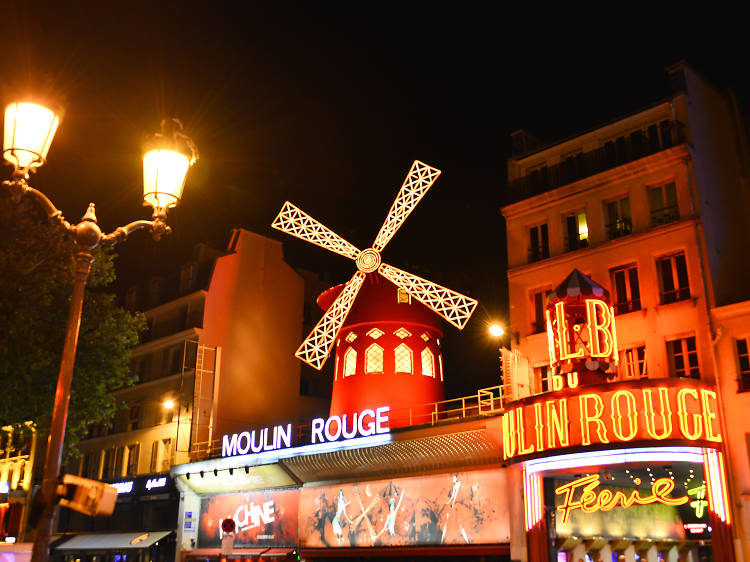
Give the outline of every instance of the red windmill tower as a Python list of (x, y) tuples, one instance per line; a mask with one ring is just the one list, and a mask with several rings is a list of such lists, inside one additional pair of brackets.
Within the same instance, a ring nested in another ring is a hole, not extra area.
[(426, 403), (441, 400), (443, 376), (440, 348), (440, 322), (428, 308), (462, 330), (477, 305), (477, 301), (412, 274), (381, 262), (380, 253), (438, 177), (441, 171), (415, 160), (372, 246), (361, 251), (289, 202), (285, 202), (272, 227), (354, 260), (358, 269), (348, 283), (334, 287), (321, 295), (317, 303), (327, 311), (294, 355), (320, 371), (336, 343), (336, 360), (331, 409), (332, 416), (385, 406), (391, 406), (391, 427), (409, 424), (409, 410)]

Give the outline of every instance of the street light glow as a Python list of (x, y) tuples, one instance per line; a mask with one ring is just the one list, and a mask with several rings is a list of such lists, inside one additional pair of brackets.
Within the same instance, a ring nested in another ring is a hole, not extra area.
[(175, 206), (181, 197), (187, 171), (191, 164), (190, 159), (184, 154), (172, 150), (157, 149), (146, 152), (143, 158), (144, 182), (144, 205), (151, 205), (155, 211), (162, 210)]
[(503, 336), (505, 332), (504, 331), (503, 327), (498, 324), (492, 324), (489, 328), (489, 332), (491, 336), (495, 337), (499, 337)]
[(37, 104), (26, 102), (17, 102), (7, 105), (5, 111), (5, 118), (3, 156), (5, 160), (14, 166), (16, 170), (25, 172), (30, 168), (41, 166), (44, 162), (60, 120), (58, 116), (52, 110)]
[(173, 400), (169, 399), (166, 399), (162, 404), (165, 409), (169, 410), (173, 408), (174, 407), (174, 403)]

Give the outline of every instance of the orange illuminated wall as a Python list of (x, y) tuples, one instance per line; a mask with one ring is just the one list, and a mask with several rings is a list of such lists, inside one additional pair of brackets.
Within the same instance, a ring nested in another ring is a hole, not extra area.
[[(335, 368), (330, 415), (339, 415), (390, 405), (390, 427), (410, 425), (410, 408), (412, 417), (425, 413), (425, 404), (443, 400), (443, 376), (440, 340), (443, 336), (439, 317), (422, 304), (402, 293), (400, 297), (397, 287), (376, 273), (368, 275), (338, 337), (335, 354)], [(323, 293), (318, 300), (320, 307), (326, 310), (344, 287), (339, 285)]]

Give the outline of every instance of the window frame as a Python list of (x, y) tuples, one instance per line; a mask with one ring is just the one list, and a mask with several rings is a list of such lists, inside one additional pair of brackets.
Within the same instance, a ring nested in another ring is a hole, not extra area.
[[(638, 264), (635, 262), (615, 267), (610, 269), (610, 280), (612, 291), (612, 302), (615, 310), (615, 314), (618, 315), (641, 310), (643, 306), (640, 290), (640, 277), (638, 271)], [(616, 275), (622, 271), (625, 287), (625, 291), (626, 301), (620, 301)], [(633, 276), (632, 271), (635, 275), (635, 284), (637, 296), (633, 296)]]
[[(574, 251), (590, 247), (590, 235), (588, 226), (589, 222), (585, 208), (581, 208), (563, 214), (563, 224), (565, 235), (565, 247), (566, 251)], [(581, 238), (581, 224), (580, 219), (582, 215), (586, 225), (586, 231), (585, 238)], [(570, 219), (574, 219), (575, 223), (575, 236), (571, 239)], [(571, 241), (575, 239), (575, 244)]]
[[(630, 204), (630, 198), (629, 193), (625, 195), (603, 201), (604, 222), (608, 240), (612, 240), (627, 235), (632, 234), (632, 212)], [(614, 219), (615, 225), (612, 224), (612, 218), (610, 214), (610, 205), (616, 204), (616, 216)], [(627, 218), (624, 215), (622, 203), (627, 201)]]
[[(546, 315), (545, 317), (546, 304), (548, 297), (552, 290), (549, 286), (542, 288), (538, 288), (529, 292), (529, 306), (530, 334), (536, 334), (546, 332)], [(537, 308), (536, 295), (541, 295), (541, 302), (540, 317), (537, 317)]]
[[(661, 256), (655, 258), (659, 288), (660, 305), (664, 305), (691, 299), (691, 290), (690, 275), (688, 269), (686, 252), (683, 250)], [(666, 289), (663, 262), (670, 261), (670, 281), (673, 289)], [(680, 275), (678, 259), (681, 257), (684, 262), (684, 268), (685, 286), (680, 286)], [(675, 295), (673, 300), (670, 295)]]
[[(743, 337), (741, 338), (734, 338), (735, 345), (734, 346), (735, 358), (737, 369), (738, 392), (746, 392), (750, 391), (750, 342), (750, 338)], [(740, 351), (740, 344), (744, 345), (744, 351)], [(746, 368), (743, 364), (746, 363)]]
[[(698, 353), (696, 336), (693, 334), (666, 340), (667, 359), (670, 378), (688, 378), (696, 380), (701, 380), (700, 358)], [(678, 341), (681, 348), (679, 354), (672, 354), (672, 349)], [(677, 367), (677, 360), (678, 356), (682, 359), (683, 367), (679, 369)], [(692, 340), (693, 350), (689, 349), (690, 340)], [(694, 358), (694, 364), (690, 361)], [(683, 371), (685, 374), (678, 374)]]
[(648, 367), (645, 344), (641, 344), (625, 349), (621, 350), (620, 363), (618, 367), (620, 376), (620, 380), (635, 380), (644, 378), (648, 378)]
[[(529, 225), (526, 230), (527, 248), (527, 263), (533, 263), (550, 257), (549, 242), (549, 227), (546, 220), (535, 224)], [(532, 232), (536, 230), (536, 236), (532, 236)]]
[[(675, 178), (660, 182), (656, 184), (646, 186), (646, 193), (649, 210), (650, 223), (652, 227), (668, 224), (676, 221), (680, 219), (679, 206), (679, 199), (677, 196), (677, 188)], [(674, 202), (670, 205), (666, 192), (666, 187), (671, 185), (674, 191)], [(652, 194), (657, 192), (658, 189), (659, 194), (660, 206), (656, 207), (653, 205), (654, 201)]]

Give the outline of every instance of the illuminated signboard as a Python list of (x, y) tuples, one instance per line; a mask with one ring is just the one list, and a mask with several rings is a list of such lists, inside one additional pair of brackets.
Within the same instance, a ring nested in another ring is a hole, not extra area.
[[(562, 524), (567, 523), (572, 510), (579, 509), (585, 513), (592, 513), (600, 510), (606, 512), (616, 507), (629, 508), (634, 505), (647, 505), (655, 503), (659, 503), (670, 506), (679, 506), (688, 502), (688, 496), (676, 498), (670, 496), (676, 486), (671, 478), (658, 478), (652, 484), (650, 493), (644, 495), (637, 489), (623, 491), (622, 489), (614, 490), (608, 488), (598, 489), (601, 483), (600, 474), (592, 474), (564, 484), (555, 489), (555, 493), (564, 497), (562, 504), (557, 506), (557, 510), (562, 512), (561, 520)], [(635, 484), (639, 485), (641, 480), (637, 478)]]
[[(556, 367), (566, 362), (584, 359), (595, 359), (617, 364), (617, 342), (614, 309), (601, 299), (584, 299), (583, 304), (570, 305), (563, 301), (555, 302), (553, 310), (547, 309), (546, 314), (549, 353), (551, 366)], [(573, 311), (574, 308), (585, 309)]]
[(481, 470), (358, 482), (301, 489), (299, 509), (299, 541), (301, 546), (310, 548), (406, 546), (451, 544), (484, 544), (510, 542), (509, 510), (506, 503), (497, 499), (506, 497), (508, 486), (505, 470)]
[(723, 440), (719, 427), (717, 394), (710, 386), (697, 380), (681, 379), (658, 379), (590, 386), (573, 392), (565, 390), (524, 399), (511, 406), (502, 417), (503, 449), (505, 459), (514, 459), (552, 450), (595, 445), (613, 445), (649, 441), (688, 441), (712, 447)]
[(123, 494), (132, 492), (134, 483), (134, 481), (126, 481), (110, 483), (109, 484), (117, 489), (118, 494)]
[[(374, 410), (368, 409), (350, 414), (336, 415), (326, 418), (317, 418), (311, 421), (311, 444), (336, 442), (342, 438), (346, 440), (358, 437), (365, 437), (389, 432), (389, 406), (384, 406)], [(223, 436), (222, 445), (222, 456), (224, 457), (284, 449), (292, 446), (292, 424), (285, 426), (278, 426), (258, 430), (246, 431)]]
[(149, 478), (147, 481), (145, 486), (148, 491), (154, 488), (162, 488), (166, 486), (167, 482), (167, 477), (165, 476), (155, 478)]
[(202, 548), (221, 547), (222, 536), (221, 521), (227, 518), (233, 519), (236, 525), (234, 547), (263, 546), (295, 546), (297, 542), (297, 515), (299, 500), (299, 489), (291, 490), (267, 490), (219, 495), (202, 498), (198, 532), (198, 545)]

